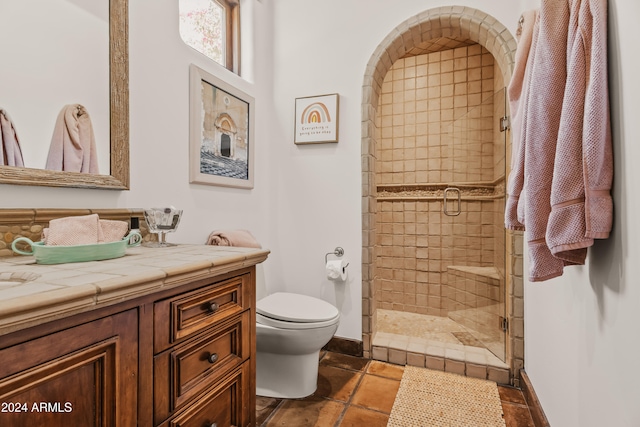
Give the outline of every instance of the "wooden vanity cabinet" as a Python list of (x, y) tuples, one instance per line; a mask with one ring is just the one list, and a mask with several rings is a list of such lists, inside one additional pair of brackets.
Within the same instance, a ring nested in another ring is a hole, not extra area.
[(137, 420), (138, 348), (137, 310), (130, 310), (73, 327), (0, 350), (0, 426), (22, 427), (43, 426), (134, 426)]
[(255, 266), (155, 292), (91, 312), (37, 326), (10, 334), (9, 341), (0, 339), (0, 426), (97, 426), (186, 427), (190, 426), (247, 427), (255, 425)]

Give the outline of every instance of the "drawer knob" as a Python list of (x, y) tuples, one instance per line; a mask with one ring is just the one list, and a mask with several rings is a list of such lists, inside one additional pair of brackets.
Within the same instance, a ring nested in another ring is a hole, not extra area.
[(211, 313), (212, 313), (216, 312), (219, 308), (219, 305), (215, 302), (211, 302), (208, 304), (208, 308)]
[(208, 356), (207, 360), (212, 364), (218, 361), (219, 357), (217, 353), (212, 353)]
[(217, 423), (213, 422), (215, 423), (213, 423), (208, 427), (217, 427), (218, 426)]

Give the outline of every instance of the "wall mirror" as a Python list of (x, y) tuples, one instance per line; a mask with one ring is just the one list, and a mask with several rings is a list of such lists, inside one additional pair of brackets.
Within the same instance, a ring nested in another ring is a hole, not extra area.
[[(14, 34), (3, 34), (0, 27), (0, 36), (9, 44), (14, 44), (15, 55), (11, 58), (5, 57), (7, 67), (0, 87), (22, 84), (23, 88), (12, 99), (6, 89), (0, 96), (0, 108), (4, 108), (14, 121), (25, 160), (24, 167), (0, 166), (0, 183), (5, 184), (89, 188), (124, 190), (129, 189), (129, 89), (128, 66), (128, 0), (22, 0), (6, 7), (29, 7), (39, 12), (20, 16), (2, 7), (4, 16), (14, 20), (25, 19), (29, 20), (18, 25), (28, 28), (30, 44), (26, 44)], [(91, 104), (93, 108), (88, 108), (92, 121), (101, 164), (99, 174), (47, 170), (40, 158), (28, 163), (27, 151), (34, 156), (45, 156), (49, 149), (54, 122), (30, 116), (30, 112), (36, 113), (41, 106), (57, 114), (65, 104)], [(45, 25), (56, 25), (55, 32), (68, 40), (57, 53), (45, 48), (35, 59), (28, 56), (33, 49), (45, 46), (53, 31)], [(58, 88), (68, 82), (89, 85), (79, 89), (75, 87), (69, 91), (69, 99), (59, 96), (51, 99)], [(27, 136), (35, 129), (47, 133), (29, 140), (22, 137), (21, 128)], [(60, 20), (71, 15), (81, 18), (82, 22), (65, 23)], [(44, 16), (41, 23), (35, 21), (34, 15)]]

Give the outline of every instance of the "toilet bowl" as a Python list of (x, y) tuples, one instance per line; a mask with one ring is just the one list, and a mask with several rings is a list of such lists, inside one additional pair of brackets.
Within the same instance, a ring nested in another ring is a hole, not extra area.
[(340, 316), (337, 308), (325, 301), (309, 296), (291, 293), (277, 292), (266, 297), (257, 302), (256, 311), (256, 373), (257, 395), (261, 396), (283, 398), (297, 398), (309, 396), (316, 391), (320, 349), (332, 338), (337, 329)]

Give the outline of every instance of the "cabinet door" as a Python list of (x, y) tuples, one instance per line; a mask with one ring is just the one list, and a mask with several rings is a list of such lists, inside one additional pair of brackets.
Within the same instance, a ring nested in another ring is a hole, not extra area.
[(137, 342), (138, 334), (137, 309), (125, 312), (74, 327), (17, 345), (0, 350), (0, 426), (24, 427), (31, 426), (131, 426), (137, 424), (137, 383), (138, 357)]
[(234, 371), (224, 380), (204, 394), (200, 399), (187, 407), (170, 420), (164, 423), (161, 427), (200, 427), (204, 426), (227, 427), (243, 427), (251, 425), (250, 411), (255, 412), (255, 405), (248, 409), (250, 383), (249, 362), (245, 362), (241, 367)]

